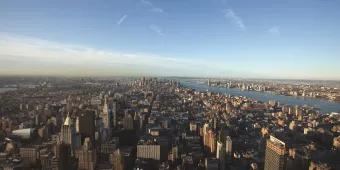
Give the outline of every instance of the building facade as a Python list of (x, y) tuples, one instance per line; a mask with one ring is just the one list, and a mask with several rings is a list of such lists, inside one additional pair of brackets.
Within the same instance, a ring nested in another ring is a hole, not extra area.
[(267, 140), (267, 141), (265, 157), (265, 163), (264, 170), (284, 170), (286, 165), (286, 150), (285, 143), (278, 139), (272, 136), (271, 135), (269, 140)]

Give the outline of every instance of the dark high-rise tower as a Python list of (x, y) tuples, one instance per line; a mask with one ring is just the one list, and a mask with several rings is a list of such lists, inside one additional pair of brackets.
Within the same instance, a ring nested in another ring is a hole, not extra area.
[(116, 128), (117, 124), (117, 102), (115, 101), (113, 101), (112, 106), (112, 123), (114, 128)]
[(77, 118), (77, 125), (76, 130), (77, 128), (77, 133), (80, 133), (82, 138), (82, 142), (86, 137), (89, 137), (91, 140), (91, 142), (94, 142), (95, 138), (95, 115), (94, 111), (89, 111), (91, 110), (84, 112), (80, 114)]
[(126, 112), (124, 117), (123, 122), (124, 129), (129, 130), (133, 130), (134, 128), (134, 123), (133, 118), (130, 113)]

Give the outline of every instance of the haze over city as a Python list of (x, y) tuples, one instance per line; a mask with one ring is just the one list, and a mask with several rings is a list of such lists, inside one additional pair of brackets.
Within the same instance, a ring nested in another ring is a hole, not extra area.
[(340, 27), (340, 2), (335, 0), (295, 0), (275, 1), (259, 0), (255, 1), (235, 0), (197, 0), (175, 1), (147, 0), (118, 0), (107, 2), (102, 2), (85, 0), (33, 1), (4, 0), (0, 2), (0, 75), (55, 75), (78, 76), (138, 76), (142, 75), (155, 76), (231, 77), (255, 78), (340, 80), (340, 70), (338, 66), (340, 62), (340, 35), (338, 31)]

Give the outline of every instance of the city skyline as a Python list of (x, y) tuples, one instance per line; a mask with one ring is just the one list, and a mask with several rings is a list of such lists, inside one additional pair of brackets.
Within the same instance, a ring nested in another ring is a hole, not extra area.
[(340, 69), (336, 67), (340, 62), (338, 45), (340, 38), (336, 31), (340, 29), (339, 19), (340, 14), (338, 10), (339, 2), (333, 1), (308, 0), (279, 2), (261, 1), (254, 2), (213, 0), (207, 1), (162, 1), (133, 0), (129, 1), (114, 1), (107, 4), (96, 3), (89, 1), (59, 2), (35, 1), (26, 2), (2, 1), (0, 7), (0, 75), (39, 75), (122, 76), (139, 76), (143, 75), (156, 76), (224, 77), (261, 78), (305, 79), (340, 80)]

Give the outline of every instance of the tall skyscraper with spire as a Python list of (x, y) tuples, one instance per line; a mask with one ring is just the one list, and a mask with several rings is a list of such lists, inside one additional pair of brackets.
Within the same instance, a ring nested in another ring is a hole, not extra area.
[(111, 128), (110, 113), (109, 107), (107, 102), (107, 98), (105, 96), (105, 100), (102, 112), (100, 116), (101, 116), (104, 126), (104, 128), (109, 129)]
[(68, 114), (64, 122), (64, 123), (61, 128), (61, 143), (67, 144), (71, 146), (72, 149), (76, 148), (80, 146), (80, 136), (77, 135), (76, 130), (76, 129), (69, 114), (68, 112)]
[(71, 146), (73, 139), (74, 141), (73, 137), (76, 132), (73, 126), (72, 119), (71, 119), (69, 114), (68, 114), (61, 128), (61, 139), (62, 143), (66, 144), (70, 144)]

